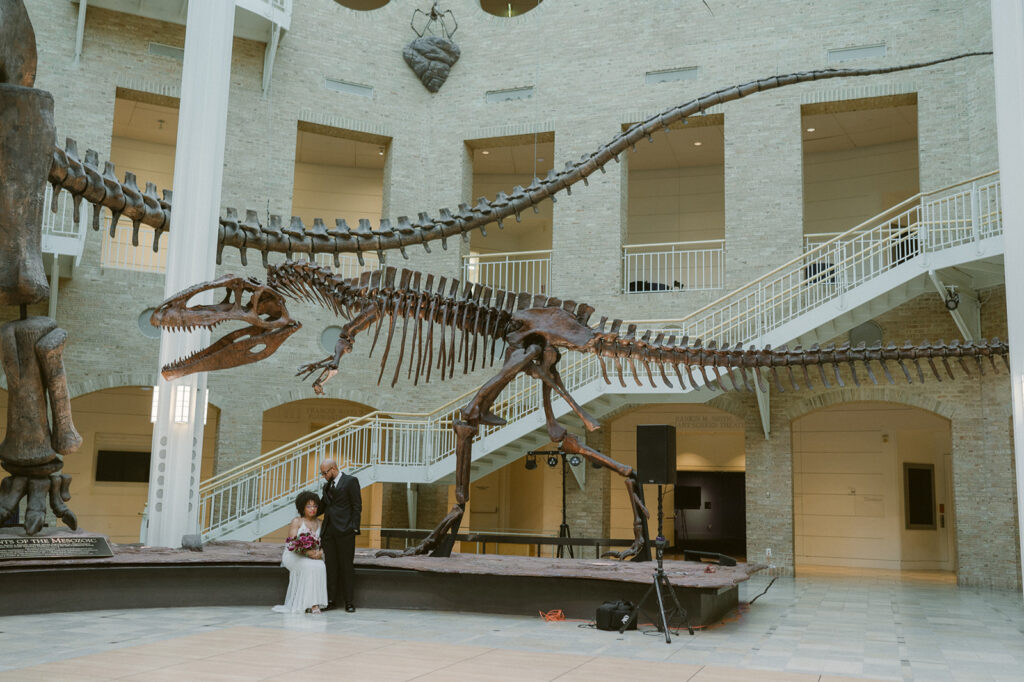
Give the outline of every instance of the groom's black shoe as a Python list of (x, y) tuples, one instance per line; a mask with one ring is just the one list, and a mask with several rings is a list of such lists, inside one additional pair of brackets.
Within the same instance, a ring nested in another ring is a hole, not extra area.
[(338, 608), (336, 604), (334, 602), (330, 602), (325, 606), (321, 607), (321, 612), (326, 611), (333, 610)]
[(354, 613), (356, 610), (353, 604), (351, 603), (346, 603), (345, 606), (345, 611), (349, 613)]

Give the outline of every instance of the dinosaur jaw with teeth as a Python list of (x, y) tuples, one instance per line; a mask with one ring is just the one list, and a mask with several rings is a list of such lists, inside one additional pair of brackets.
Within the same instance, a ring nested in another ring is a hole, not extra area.
[[(247, 326), (231, 331), (207, 347), (167, 364), (161, 371), (165, 379), (170, 380), (197, 372), (227, 369), (259, 361), (273, 354), (289, 336), (301, 328), (301, 324), (289, 317), (282, 295), (254, 279), (227, 275), (216, 280), (190, 287), (166, 300), (157, 307), (150, 318), (153, 325), (169, 331), (194, 331), (198, 329), (211, 330), (224, 323), (241, 322)], [(188, 305), (191, 300), (207, 292), (224, 289), (224, 298), (220, 303)]]

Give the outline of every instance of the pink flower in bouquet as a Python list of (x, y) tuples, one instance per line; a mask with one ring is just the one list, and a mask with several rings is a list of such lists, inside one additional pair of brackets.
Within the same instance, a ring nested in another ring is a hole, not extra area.
[(321, 546), (318, 538), (308, 533), (302, 533), (295, 537), (286, 539), (286, 546), (289, 551), (296, 552), (303, 555), (307, 555), (314, 551), (319, 550)]

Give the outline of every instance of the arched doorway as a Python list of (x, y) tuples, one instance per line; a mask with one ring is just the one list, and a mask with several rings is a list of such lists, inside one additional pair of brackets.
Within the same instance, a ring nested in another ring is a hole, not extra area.
[[(739, 556), (745, 555), (746, 534), (745, 513), (745, 433), (743, 419), (725, 411), (701, 404), (657, 404), (642, 407), (623, 414), (611, 421), (609, 454), (617, 461), (636, 466), (636, 427), (641, 424), (668, 424), (676, 427), (676, 483), (663, 489), (663, 524), (665, 536), (672, 550), (701, 549)], [(632, 538), (632, 511), (620, 485), (613, 484), (610, 489), (610, 536), (617, 538)], [(650, 512), (649, 531), (651, 538), (657, 536), (657, 485), (645, 485), (643, 491)]]
[[(265, 410), (263, 414), (261, 452), (265, 454), (326, 428), (348, 417), (358, 417), (373, 411), (372, 407), (358, 402), (331, 398), (310, 398), (290, 401)], [(380, 526), (380, 483), (363, 488), (363, 511), (362, 522), (364, 527)], [(261, 537), (261, 541), (282, 542), (286, 538), (287, 525)], [(311, 451), (306, 464), (308, 472), (315, 472), (319, 464), (319, 454)], [(367, 546), (369, 533), (364, 533), (357, 541), (357, 546)], [(343, 460), (339, 465), (346, 466)]]
[(952, 441), (950, 420), (929, 411), (904, 404), (866, 401), (838, 404), (800, 416), (792, 421), (795, 571), (822, 566), (900, 570), (956, 571), (952, 468)]

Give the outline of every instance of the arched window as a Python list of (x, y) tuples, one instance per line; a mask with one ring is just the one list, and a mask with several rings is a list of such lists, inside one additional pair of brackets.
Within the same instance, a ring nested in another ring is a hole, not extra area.
[(525, 13), (537, 7), (544, 0), (480, 0), (480, 5), (483, 10), (488, 13), (496, 16), (507, 17), (514, 17)]
[(378, 9), (388, 4), (389, 0), (335, 0), (338, 4), (350, 9), (361, 11), (368, 11)]

